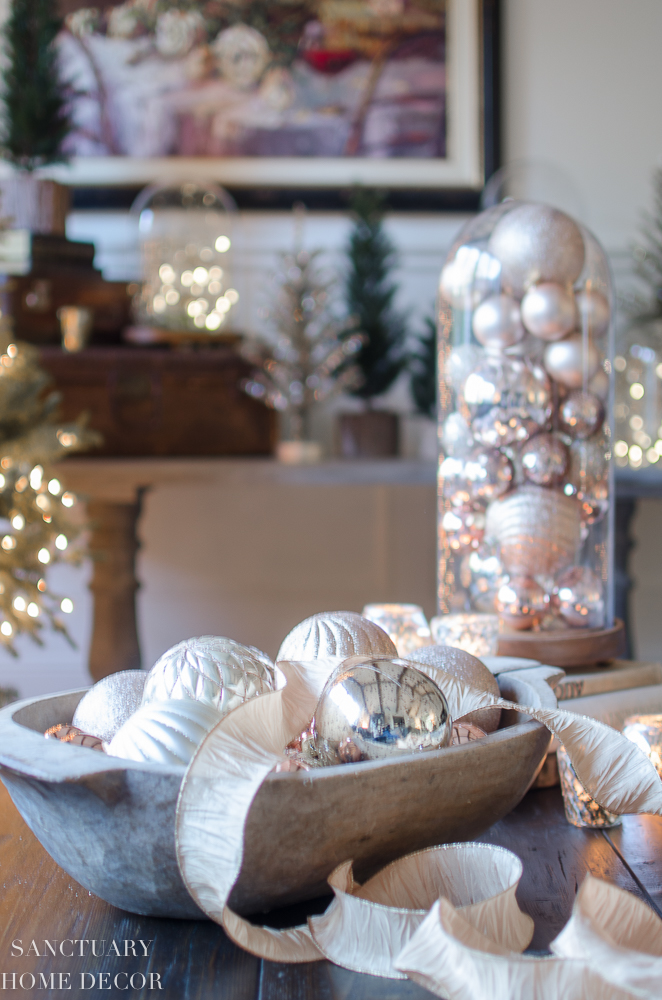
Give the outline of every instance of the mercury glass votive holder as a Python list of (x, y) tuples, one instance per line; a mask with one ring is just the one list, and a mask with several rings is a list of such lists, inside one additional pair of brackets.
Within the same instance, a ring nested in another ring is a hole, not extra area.
[(499, 616), (495, 614), (469, 613), (450, 613), (434, 617), (431, 622), (430, 626), (434, 643), (459, 648), (479, 658), (488, 655), (498, 655)]
[(400, 656), (405, 657), (416, 649), (433, 644), (430, 629), (422, 607), (412, 604), (375, 604), (367, 604), (363, 609), (362, 615), (383, 629), (389, 636), (395, 645)]
[(656, 768), (658, 773), (662, 778), (662, 713), (653, 715), (634, 715), (627, 718), (624, 725), (623, 734), (640, 748), (649, 758)]
[(603, 808), (586, 791), (577, 776), (568, 755), (563, 746), (559, 746), (557, 750), (558, 768), (566, 818), (569, 823), (579, 828), (606, 828), (618, 826), (622, 821), (622, 817)]

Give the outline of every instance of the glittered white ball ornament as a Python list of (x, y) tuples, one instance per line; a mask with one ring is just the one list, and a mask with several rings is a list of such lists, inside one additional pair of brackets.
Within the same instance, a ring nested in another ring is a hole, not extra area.
[(582, 272), (585, 256), (584, 241), (579, 227), (570, 217), (555, 209), (541, 204), (527, 203), (516, 205), (497, 222), (488, 243), (488, 250), (501, 264), (502, 285), (506, 291), (516, 297), (521, 297), (530, 286), (538, 282), (555, 282), (561, 285), (573, 284)]
[(86, 733), (92, 734), (107, 742), (111, 740), (122, 725), (141, 705), (147, 673), (141, 670), (128, 670), (111, 674), (97, 682), (82, 698), (74, 713), (72, 724)]
[(544, 282), (531, 287), (522, 300), (521, 307), (522, 322), (528, 331), (538, 337), (547, 341), (559, 340), (574, 329), (577, 317), (574, 295), (566, 288), (553, 282)]
[(136, 761), (150, 761), (173, 765), (187, 765), (204, 737), (222, 718), (221, 714), (210, 705), (190, 699), (158, 701), (142, 705), (124, 724), (105, 748), (109, 755)]
[(536, 435), (527, 441), (521, 451), (520, 459), (523, 472), (526, 479), (538, 485), (549, 486), (558, 482), (566, 471), (569, 460), (568, 448), (558, 435), (554, 433), (545, 433)]
[(182, 641), (164, 653), (149, 672), (144, 691), (143, 702), (187, 699), (209, 705), (223, 715), (252, 697), (267, 693), (277, 687), (274, 668), (265, 653), (225, 637), (204, 636)]
[(547, 372), (553, 380), (571, 389), (579, 389), (594, 376), (600, 365), (600, 355), (592, 341), (584, 339), (581, 333), (574, 333), (562, 340), (548, 344), (544, 354), (544, 365)]
[(554, 589), (553, 602), (567, 624), (574, 627), (599, 628), (604, 625), (604, 605), (603, 588), (600, 580), (588, 567), (576, 566), (566, 570), (557, 578)]
[(472, 327), (475, 337), (486, 349), (499, 351), (512, 346), (522, 340), (525, 332), (521, 322), (519, 302), (509, 296), (501, 294), (491, 296), (481, 303), (473, 314)]
[[(434, 645), (419, 649), (408, 655), (408, 659), (427, 667), (439, 669), (467, 685), (481, 691), (486, 691), (498, 698), (500, 693), (497, 681), (489, 669), (476, 657), (461, 649), (449, 646)], [(498, 727), (502, 710), (497, 706), (472, 712), (462, 718), (479, 726), (487, 733), (495, 731)], [(439, 678), (438, 682), (443, 691), (443, 682)]]
[(592, 289), (585, 289), (577, 293), (575, 297), (579, 319), (579, 329), (595, 337), (599, 337), (607, 331), (610, 319), (610, 309), (608, 300), (602, 293)]
[(530, 576), (521, 576), (512, 578), (501, 586), (497, 595), (497, 608), (501, 617), (505, 624), (517, 630), (528, 630), (538, 623), (548, 609), (549, 605), (549, 597), (539, 583)]
[(397, 656), (397, 649), (384, 630), (358, 613), (347, 611), (318, 613), (306, 619), (293, 628), (284, 640), (278, 653), (277, 660), (309, 660), (337, 656), (348, 657), (352, 655), (377, 655), (381, 654)]

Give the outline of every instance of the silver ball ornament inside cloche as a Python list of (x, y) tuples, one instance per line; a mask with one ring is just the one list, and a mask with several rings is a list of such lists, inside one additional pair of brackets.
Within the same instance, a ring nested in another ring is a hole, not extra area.
[[(601, 399), (593, 393), (576, 390), (569, 393), (559, 406), (559, 423), (562, 430), (574, 438), (585, 439), (593, 435), (603, 423), (605, 414), (604, 406)], [(605, 372), (601, 373), (608, 378)]]
[(553, 596), (553, 604), (568, 625), (575, 627), (601, 628), (604, 623), (604, 597), (602, 583), (590, 568), (583, 566), (576, 566), (568, 568), (556, 578)]
[(278, 653), (277, 660), (298, 660), (302, 661), (337, 656), (348, 657), (354, 655), (388, 655), (397, 656), (397, 649), (385, 631), (358, 613), (346, 611), (318, 613), (306, 619), (293, 628), (283, 642)]
[(600, 355), (592, 341), (584, 339), (582, 333), (574, 333), (564, 339), (548, 344), (544, 354), (544, 365), (547, 372), (553, 380), (571, 389), (581, 388), (583, 384), (594, 376), (600, 366)]
[(334, 753), (338, 763), (389, 758), (436, 749), (449, 745), (452, 735), (452, 723), (445, 697), (437, 684), (410, 661), (394, 658), (349, 657), (335, 670), (325, 686), (316, 709), (312, 727), (314, 748), (329, 761)]
[(543, 282), (532, 287), (523, 298), (521, 305), (521, 315), (523, 324), (529, 332), (546, 341), (554, 341), (559, 340), (575, 328), (577, 316), (574, 294), (566, 288), (554, 282)]
[(265, 653), (225, 637), (203, 636), (180, 642), (162, 655), (148, 674), (143, 697), (143, 703), (158, 701), (185, 699), (201, 702), (217, 710), (223, 715), (253, 697), (276, 689), (274, 666)]
[(496, 351), (503, 350), (516, 344), (524, 338), (525, 333), (521, 320), (519, 303), (509, 295), (499, 294), (489, 297), (478, 306), (473, 315), (472, 324), (473, 332), (476, 338), (487, 350)]
[(551, 486), (557, 483), (566, 471), (569, 461), (569, 452), (567, 446), (556, 433), (543, 433), (536, 435), (528, 440), (521, 449), (520, 456), (521, 467), (525, 478), (531, 482), (541, 486)]

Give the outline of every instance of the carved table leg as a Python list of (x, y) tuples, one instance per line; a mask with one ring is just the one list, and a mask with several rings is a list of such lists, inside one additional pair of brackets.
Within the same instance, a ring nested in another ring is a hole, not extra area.
[(89, 656), (89, 671), (95, 682), (114, 672), (140, 668), (141, 661), (136, 619), (135, 595), (139, 585), (135, 575), (135, 557), (139, 545), (136, 533), (136, 528), (141, 506), (140, 493), (135, 503), (124, 503), (90, 500), (88, 504), (88, 514), (91, 528), (90, 549), (94, 567), (90, 588), (94, 597), (93, 631)]

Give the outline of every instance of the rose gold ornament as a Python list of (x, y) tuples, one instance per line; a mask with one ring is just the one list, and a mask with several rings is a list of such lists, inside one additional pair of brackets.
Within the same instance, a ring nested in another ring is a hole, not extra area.
[(521, 297), (530, 286), (537, 282), (555, 282), (561, 285), (573, 284), (583, 269), (585, 254), (584, 243), (580, 229), (570, 217), (555, 209), (544, 205), (529, 203), (517, 205), (505, 214), (495, 226), (488, 243), (488, 250), (501, 264), (501, 280), (505, 290), (516, 297)]
[(472, 432), (478, 443), (493, 447), (497, 447), (524, 440), (547, 424), (552, 412), (550, 383), (543, 369), (520, 358), (499, 357), (487, 355), (466, 379), (461, 393), (461, 403), (471, 423)]
[(523, 447), (521, 453), (521, 463), (525, 478), (538, 485), (545, 486), (553, 485), (560, 480), (567, 468), (569, 459), (568, 449), (558, 435), (553, 433), (544, 433), (533, 436)]
[(362, 755), (361, 751), (351, 739), (348, 738), (339, 744), (336, 752), (342, 764), (353, 763), (359, 763), (362, 759)]
[(604, 421), (604, 407), (601, 400), (593, 393), (579, 390), (575, 390), (569, 394), (559, 407), (559, 420), (560, 428), (568, 434), (575, 438), (584, 439), (588, 438), (597, 431)]
[(579, 292), (575, 295), (579, 317), (579, 328), (583, 331), (598, 338), (605, 333), (609, 327), (610, 315), (609, 303), (603, 294), (590, 288)]
[(588, 567), (575, 566), (566, 570), (557, 577), (553, 594), (553, 604), (568, 624), (575, 627), (598, 628), (604, 626), (604, 607), (603, 588), (600, 580)]
[(48, 739), (56, 739), (62, 742), (102, 752), (104, 752), (103, 741), (96, 736), (82, 731), (77, 727), (69, 724), (57, 724), (46, 731), (44, 735)]
[(581, 333), (574, 333), (563, 340), (551, 343), (547, 347), (544, 354), (544, 365), (547, 372), (554, 380), (571, 389), (579, 389), (594, 376), (600, 365), (600, 355), (594, 344), (590, 341), (585, 341)]
[(528, 630), (538, 623), (547, 611), (549, 603), (549, 597), (535, 579), (529, 576), (522, 576), (512, 578), (500, 587), (497, 597), (497, 608), (504, 622), (511, 627), (518, 630)]
[(442, 527), (445, 533), (448, 544), (453, 551), (459, 552), (478, 548), (483, 539), (485, 531), (485, 513), (481, 510), (477, 510), (470, 506), (462, 506), (446, 511), (442, 519)]
[(577, 316), (574, 295), (564, 287), (553, 282), (543, 282), (529, 289), (521, 303), (521, 315), (523, 324), (532, 334), (546, 341), (554, 341), (559, 340), (575, 328)]
[(580, 539), (580, 505), (577, 500), (557, 491), (534, 485), (524, 485), (490, 504), (487, 510), (486, 534), (497, 542), (501, 561), (507, 572), (515, 576), (553, 575), (566, 566), (574, 563)]
[(470, 499), (475, 502), (488, 502), (506, 493), (512, 484), (514, 474), (512, 464), (506, 455), (497, 450), (485, 450), (481, 448), (477, 448), (472, 451), (464, 464), (464, 476), (467, 483)]
[(501, 294), (488, 297), (475, 311), (472, 320), (472, 327), (475, 337), (486, 349), (499, 351), (512, 346), (522, 340), (525, 332), (521, 322), (519, 302), (509, 296)]
[(580, 502), (582, 521), (586, 524), (591, 524), (600, 519), (607, 510), (609, 490), (608, 483), (608, 464), (606, 454), (607, 444), (601, 436), (587, 440), (574, 440), (570, 448), (570, 463), (564, 480), (563, 491), (566, 496), (574, 497)]
[(466, 744), (485, 737), (488, 734), (478, 726), (467, 722), (459, 720), (453, 723), (453, 731), (452, 746), (466, 745)]

